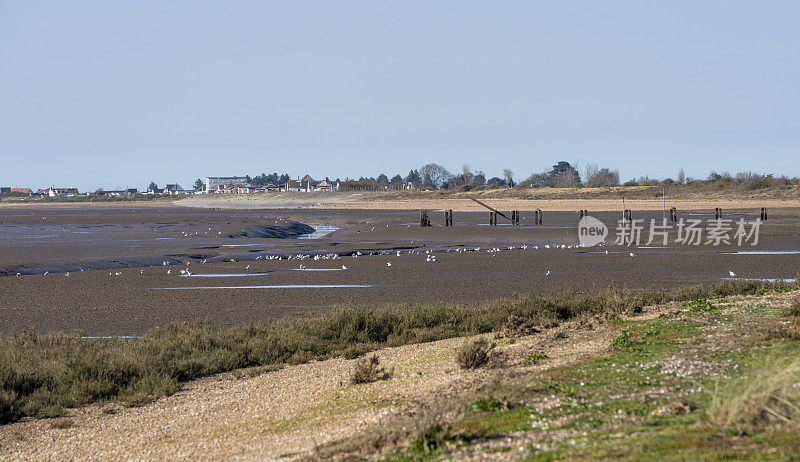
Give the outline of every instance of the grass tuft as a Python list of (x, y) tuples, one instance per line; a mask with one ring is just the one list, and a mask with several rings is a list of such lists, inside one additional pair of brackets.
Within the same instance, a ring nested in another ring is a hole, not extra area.
[(358, 384), (369, 383), (390, 378), (392, 374), (391, 370), (388, 371), (381, 366), (377, 356), (374, 355), (369, 357), (362, 357), (361, 359), (357, 360), (351, 373), (350, 381), (354, 384)]
[(522, 364), (529, 365), (536, 365), (542, 362), (543, 360), (548, 359), (548, 356), (544, 353), (539, 352), (535, 352), (525, 357), (522, 361)]
[(787, 361), (782, 359), (770, 358), (753, 367), (741, 379), (729, 382), (724, 386), (717, 386), (714, 392), (709, 413), (713, 422), (723, 429), (732, 429), (741, 433), (751, 431), (759, 431), (778, 426), (789, 426), (796, 429), (800, 423), (800, 390), (797, 386), (800, 381), (800, 360)]
[(800, 297), (795, 297), (792, 301), (790, 307), (786, 310), (785, 315), (792, 318), (800, 318)]
[(495, 351), (494, 352), (495, 345), (483, 337), (477, 339), (465, 341), (456, 353), (456, 361), (461, 368), (466, 369), (474, 369), (479, 368), (488, 364)]

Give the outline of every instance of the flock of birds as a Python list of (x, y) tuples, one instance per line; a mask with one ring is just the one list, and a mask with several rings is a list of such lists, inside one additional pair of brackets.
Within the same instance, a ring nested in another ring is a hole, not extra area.
[[(508, 251), (518, 249), (524, 250), (555, 249), (562, 250), (580, 248), (580, 244), (566, 244), (554, 245), (546, 244), (541, 246), (537, 245), (530, 246), (526, 245), (515, 246), (482, 248), (483, 247), (467, 247), (463, 246), (453, 249), (440, 250), (441, 253), (460, 253), (485, 251), (494, 257), (502, 251)], [(425, 262), (437, 262), (438, 258), (433, 250), (425, 250), (414, 249), (403, 251), (399, 250), (393, 251), (383, 251), (364, 253), (358, 250), (349, 255), (354, 259), (364, 256), (384, 256), (393, 254), (397, 257), (404, 255), (426, 255)], [(276, 260), (280, 261), (285, 260), (339, 260), (343, 257), (335, 252), (325, 254), (297, 254), (284, 256), (278, 255), (262, 255), (256, 256), (255, 260), (263, 260), (267, 261)], [(185, 276), (193, 275), (189, 268), (191, 261), (187, 261), (184, 269), (179, 270), (179, 274)], [(111, 271), (108, 276), (123, 276), (123, 271)], [(173, 263), (164, 260), (161, 266), (169, 266)], [(307, 266), (300, 264), (298, 270), (307, 270)], [(543, 276), (550, 277), (552, 273), (549, 269)], [(729, 271), (730, 278), (737, 276), (733, 271)], [(250, 271), (251, 265), (247, 264), (244, 271)], [(171, 275), (173, 269), (167, 269), (166, 274)], [(347, 265), (341, 265), (342, 270), (348, 270)], [(392, 262), (388, 261), (385, 266), (392, 267)], [(637, 255), (633, 252), (629, 252), (630, 258)], [(229, 262), (237, 262), (236, 258), (230, 258)], [(70, 272), (64, 272), (66, 277), (70, 277)], [(48, 276), (51, 272), (45, 271), (43, 275)], [(201, 263), (205, 264), (209, 261), (205, 258)], [(604, 250), (606, 255), (610, 254), (609, 250)], [(144, 270), (140, 270), (140, 274), (144, 274)], [(23, 275), (18, 272), (17, 277)], [(81, 267), (79, 271), (85, 271)]]

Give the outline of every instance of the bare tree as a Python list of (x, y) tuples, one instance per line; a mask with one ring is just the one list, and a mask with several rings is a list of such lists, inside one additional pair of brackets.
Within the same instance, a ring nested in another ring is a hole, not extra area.
[(587, 163), (587, 164), (584, 168), (584, 178), (585, 178), (587, 182), (587, 187), (588, 185), (589, 179), (596, 175), (598, 173), (599, 169), (598, 164)]
[(557, 188), (576, 188), (581, 186), (581, 183), (576, 178), (574, 174), (570, 172), (562, 172), (554, 175), (552, 179), (553, 186)]
[(453, 176), (447, 169), (440, 165), (433, 163), (425, 165), (419, 169), (419, 173), (423, 178), (428, 177), (434, 187), (438, 188)]
[(474, 176), (474, 174), (472, 173), (469, 165), (465, 163), (462, 167), (462, 174), (463, 180), (465, 185), (472, 185)]
[(513, 174), (512, 170), (508, 169), (503, 169), (503, 172), (506, 183), (509, 187), (513, 187)]
[(611, 170), (607, 168), (598, 169), (596, 163), (593, 169), (590, 169), (587, 165), (586, 172), (586, 186), (589, 187), (615, 186), (619, 184), (619, 174), (618, 170)]

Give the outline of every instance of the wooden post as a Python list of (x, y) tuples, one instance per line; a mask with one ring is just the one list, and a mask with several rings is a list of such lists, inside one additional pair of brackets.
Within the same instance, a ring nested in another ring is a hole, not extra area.
[(453, 226), (453, 211), (451, 210), (447, 210), (444, 212), (445, 226)]
[(542, 225), (543, 217), (543, 213), (540, 208), (535, 211), (534, 224), (537, 225)]
[(496, 224), (496, 214), (494, 211), (490, 211), (489, 214), (489, 225), (491, 226), (495, 226)]
[(512, 225), (517, 226), (520, 224), (520, 212), (518, 211), (512, 211)]
[(632, 214), (630, 209), (625, 209), (624, 212), (624, 220), (631, 221), (632, 221)]
[(421, 210), (420, 213), (420, 227), (427, 227), (431, 226), (431, 224), (428, 215), (428, 211), (426, 210)]
[(670, 221), (673, 222), (677, 222), (677, 211), (676, 207), (672, 207), (669, 211), (670, 211)]
[(715, 219), (719, 220), (722, 216), (721, 208), (720, 207), (716, 207), (715, 210)]
[(767, 214), (767, 208), (765, 207), (761, 207), (761, 211), (760, 218), (762, 221), (766, 221), (768, 219)]

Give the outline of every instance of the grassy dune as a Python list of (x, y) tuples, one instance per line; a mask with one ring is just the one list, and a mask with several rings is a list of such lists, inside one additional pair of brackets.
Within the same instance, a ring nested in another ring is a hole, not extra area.
[(751, 281), (729, 281), (711, 286), (694, 286), (671, 292), (628, 290), (612, 287), (590, 294), (564, 293), (550, 297), (528, 296), (475, 305), (453, 304), (435, 304), (380, 307), (340, 307), (319, 318), (287, 319), (269, 323), (228, 328), (221, 328), (203, 324), (178, 324), (155, 329), (140, 339), (81, 339), (80, 335), (60, 334), (41, 335), (28, 331), (0, 339), (0, 422), (10, 422), (25, 416), (52, 417), (61, 415), (64, 409), (107, 400), (119, 400), (135, 406), (176, 392), (184, 381), (246, 367), (276, 367), (336, 356), (355, 357), (373, 349), (503, 330), (526, 330), (550, 327), (563, 321), (586, 315), (631, 313), (651, 304), (737, 294), (751, 294), (790, 287), (786, 284)]
[[(683, 303), (680, 307), (655, 316), (614, 321), (619, 335), (611, 342), (611, 347), (600, 355), (566, 365), (522, 370), (486, 386), (467, 399), (450, 398), (441, 407), (455, 412), (415, 417), (427, 424), (406, 443), (384, 453), (387, 460), (456, 460), (468, 456), (505, 454), (504, 458), (537, 461), (572, 460), (796, 460), (800, 451), (800, 375), (800, 297), (771, 294), (765, 297), (706, 298)], [(538, 359), (547, 365), (546, 355)]]
[(630, 199), (661, 199), (665, 190), (668, 199), (696, 199), (719, 198), (728, 199), (745, 198), (800, 199), (800, 185), (797, 180), (773, 179), (761, 178), (757, 180), (743, 181), (694, 182), (687, 184), (676, 183), (628, 186), (565, 188), (543, 187), (528, 188), (520, 187), (515, 188), (499, 187), (462, 187), (457, 189), (429, 191), (397, 191), (378, 200), (399, 200), (457, 198), (527, 199), (531, 200), (558, 199), (618, 199), (624, 197)]

